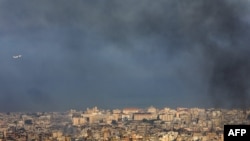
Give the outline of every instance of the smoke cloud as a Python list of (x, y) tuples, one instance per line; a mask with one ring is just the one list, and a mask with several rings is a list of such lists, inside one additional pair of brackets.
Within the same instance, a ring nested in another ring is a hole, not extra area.
[[(63, 110), (73, 108), (84, 108), (96, 105), (105, 108), (116, 108), (128, 106), (136, 106), (143, 107), (153, 105), (160, 107), (165, 106), (174, 107), (178, 106), (193, 107), (233, 107), (244, 108), (248, 107), (249, 93), (250, 51), (249, 46), (249, 26), (250, 20), (248, 7), (250, 3), (246, 1), (223, 0), (219, 1), (200, 1), (184, 0), (176, 1), (172, 0), (153, 2), (149, 0), (137, 1), (117, 1), (113, 0), (105, 1), (96, 1), (90, 0), (82, 1), (50, 0), (36, 1), (27, 0), (21, 1), (6, 1), (0, 1), (0, 41), (1, 45), (0, 58), (0, 107), (0, 111), (30, 111)], [(12, 55), (22, 54), (21, 58), (13, 60)]]

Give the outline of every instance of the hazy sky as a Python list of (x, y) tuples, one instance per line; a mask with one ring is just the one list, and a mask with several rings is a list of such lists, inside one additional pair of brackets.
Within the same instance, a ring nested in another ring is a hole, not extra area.
[[(250, 13), (250, 2), (246, 0), (222, 0), (218, 1), (196, 0), (161, 0), (157, 1), (147, 0), (86, 0), (82, 1), (78, 0), (71, 1), (67, 0), (11, 0), (0, 0), (0, 111), (61, 111), (73, 108), (78, 109), (95, 106), (102, 108), (145, 107), (153, 105), (157, 107), (208, 107), (231, 106), (248, 106), (249, 97), (250, 59), (249, 37)], [(21, 58), (14, 59), (13, 55), (21, 54)]]

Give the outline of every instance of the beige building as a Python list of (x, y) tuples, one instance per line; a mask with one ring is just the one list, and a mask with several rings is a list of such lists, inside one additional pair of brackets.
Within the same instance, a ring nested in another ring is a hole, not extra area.
[(133, 114), (134, 118), (132, 119), (137, 120), (141, 120), (145, 119), (150, 120), (151, 119), (155, 119), (158, 117), (153, 115), (155, 114), (149, 113), (135, 113)]
[(137, 113), (141, 110), (138, 108), (124, 108), (122, 112), (125, 114), (130, 114)]
[(164, 115), (159, 115), (159, 118), (163, 121), (169, 121), (167, 122), (172, 121), (173, 121), (174, 117), (174, 114), (162, 114)]
[(115, 114), (120, 114), (121, 112), (121, 110), (119, 109), (116, 109), (112, 110), (112, 113)]
[(148, 108), (147, 111), (147, 112), (152, 113), (156, 113), (158, 110), (154, 107), (152, 106)]
[(179, 132), (175, 132), (171, 131), (161, 137), (159, 140), (162, 141), (173, 141), (177, 139), (178, 133)]
[(87, 122), (86, 118), (82, 117), (73, 117), (72, 120), (72, 124), (75, 126), (81, 125), (86, 123)]

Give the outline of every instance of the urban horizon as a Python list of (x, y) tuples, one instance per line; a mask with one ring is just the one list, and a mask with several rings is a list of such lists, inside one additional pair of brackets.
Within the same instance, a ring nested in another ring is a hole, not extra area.
[(224, 141), (224, 125), (250, 125), (250, 109), (246, 110), (232, 109), (213, 109), (191, 108), (178, 108), (174, 109), (165, 107), (162, 110), (151, 106), (144, 109), (136, 108), (128, 108), (108, 110), (104, 110), (97, 107), (88, 108), (84, 111), (70, 110), (66, 112), (57, 112), (15, 113), (0, 113), (0, 141), (31, 141), (35, 140), (42, 141), (175, 141), (173, 140), (181, 141), (185, 140), (206, 141), (212, 140), (219, 141)]
[(88, 109), (95, 108), (95, 107), (101, 110), (107, 111), (112, 110), (110, 111), (114, 110), (133, 109), (138, 109), (142, 111), (143, 111), (149, 108), (156, 108), (157, 110), (161, 110), (166, 108), (175, 109), (203, 109), (207, 110), (211, 109), (222, 110), (241, 110), (243, 111), (250, 110), (250, 107), (246, 108), (236, 107), (197, 107), (199, 106), (193, 107), (185, 107), (181, 106), (173, 107), (167, 106), (159, 107), (152, 105), (143, 107), (141, 106), (128, 106), (120, 107), (106, 108), (94, 105), (95, 106), (90, 106), (82, 108), (71, 108), (63, 110), (57, 110), (59, 111), (54, 110), (48, 111), (31, 111), (27, 110), (21, 111), (0, 111), (0, 113), (45, 113), (62, 112), (67, 112), (72, 110), (80, 112), (83, 112), (87, 110)]

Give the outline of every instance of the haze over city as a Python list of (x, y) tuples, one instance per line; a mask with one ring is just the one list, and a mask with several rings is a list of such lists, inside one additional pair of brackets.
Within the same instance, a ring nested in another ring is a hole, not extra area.
[(80, 1), (56, 0), (52, 1), (48, 0), (38, 1), (29, 0), (15, 1), (1, 0), (0, 6), (0, 111), (64, 111), (70, 109), (84, 109), (95, 106), (107, 109), (130, 107), (148, 107), (152, 105), (156, 107), (233, 107), (248, 108), (249, 104), (250, 50), (249, 46), (250, 2), (241, 0), (237, 1), (233, 0), (207, 1), (203, 0), (197, 1), (186, 0), (181, 1), (169, 0), (163, 1), (137, 0), (115, 1), (117, 0), (101, 1), (90, 0)]

